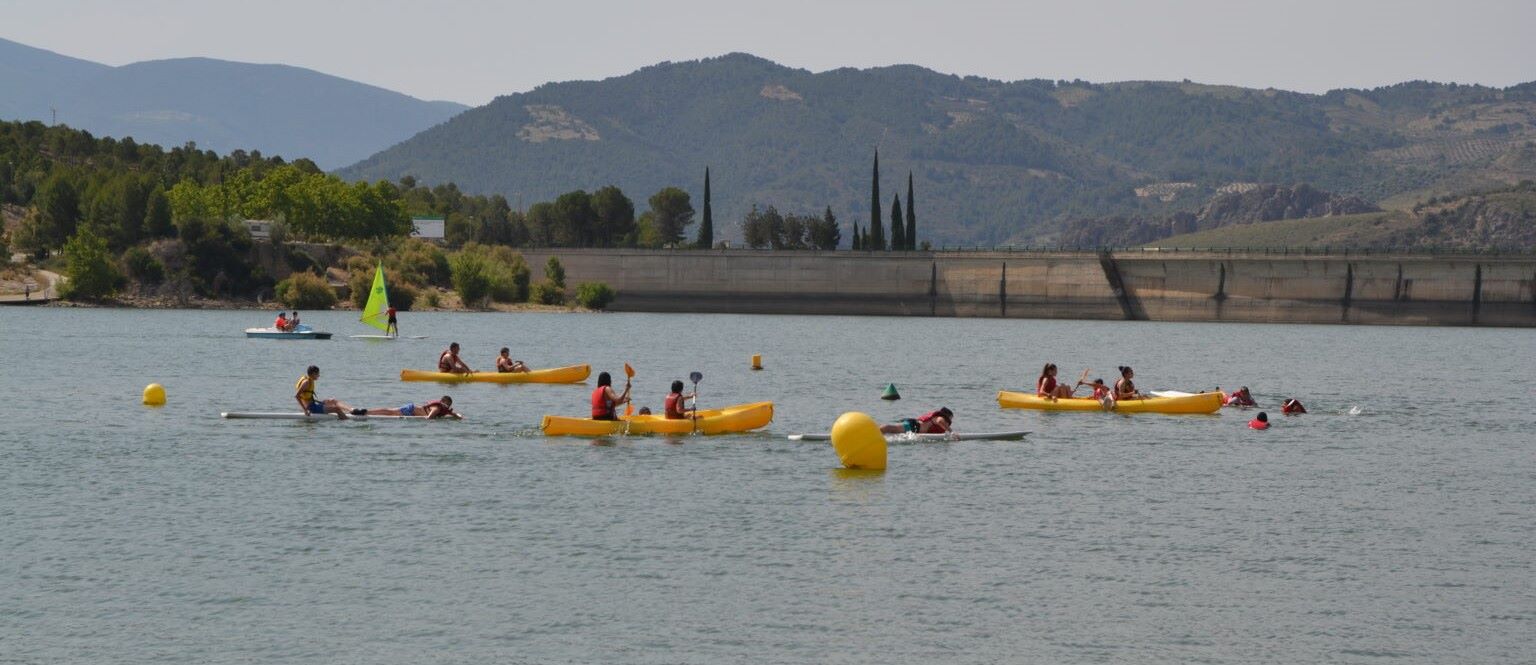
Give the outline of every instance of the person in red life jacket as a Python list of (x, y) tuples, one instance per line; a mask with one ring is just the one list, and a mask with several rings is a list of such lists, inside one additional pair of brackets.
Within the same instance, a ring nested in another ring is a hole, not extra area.
[(289, 324), (285, 312), (280, 311), (275, 321), (274, 326), (275, 329), (280, 332), (287, 332)]
[(1120, 366), (1119, 369), (1122, 378), (1118, 380), (1114, 385), (1112, 396), (1114, 400), (1135, 399), (1143, 399), (1146, 397), (1137, 390), (1133, 381), (1134, 373), (1133, 369), (1128, 366)]
[(1068, 398), (1072, 396), (1074, 388), (1060, 385), (1056, 379), (1057, 367), (1054, 363), (1046, 363), (1037, 381), (1037, 396), (1054, 400), (1062, 398)]
[(1299, 400), (1292, 398), (1287, 398), (1282, 406), (1282, 413), (1285, 415), (1300, 415), (1308, 412)]
[(1271, 426), (1266, 412), (1261, 412), (1247, 424), (1249, 428), (1257, 430), (1266, 430)]
[(422, 417), (428, 419), (452, 418), (460, 421), (463, 417), (452, 409), (453, 399), (446, 395), (437, 400), (429, 401), (419, 406), (414, 403), (410, 403), (398, 408), (381, 408), (369, 409), (360, 414), (354, 409), (354, 415), (378, 415), (412, 417)]
[(612, 388), (612, 378), (608, 372), (603, 372), (598, 375), (597, 388), (591, 393), (591, 419), (596, 420), (619, 420), (616, 407), (630, 401), (630, 385), (627, 380), (623, 394), (615, 392)]
[(881, 426), (881, 432), (887, 434), (911, 433), (926, 434), (942, 434), (952, 432), (953, 412), (946, 406), (918, 417), (904, 419), (898, 423)]
[(443, 373), (464, 374), (469, 374), (474, 372), (459, 358), (460, 347), (457, 342), (452, 342), (448, 349), (441, 353), (438, 362), (438, 371)]
[(511, 359), (509, 354), (510, 352), (508, 347), (501, 347), (500, 353), (495, 362), (498, 373), (529, 372), (529, 368), (522, 361)]
[(694, 393), (683, 394), (684, 383), (678, 379), (671, 383), (671, 392), (666, 396), (664, 404), (665, 419), (685, 419), (691, 417), (696, 407), (686, 407), (686, 401), (696, 398)]
[(1248, 407), (1256, 406), (1256, 402), (1252, 397), (1248, 387), (1244, 386), (1237, 391), (1228, 396), (1224, 403), (1225, 406)]
[(397, 310), (391, 303), (386, 310), (387, 321), (386, 334), (392, 336), (399, 336), (397, 317)]

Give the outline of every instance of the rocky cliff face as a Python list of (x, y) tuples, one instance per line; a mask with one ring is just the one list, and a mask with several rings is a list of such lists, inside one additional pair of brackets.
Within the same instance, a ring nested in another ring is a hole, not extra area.
[(1357, 197), (1339, 195), (1304, 184), (1289, 186), (1267, 184), (1238, 191), (1217, 192), (1196, 212), (1179, 212), (1164, 216), (1148, 217), (1116, 217), (1077, 220), (1071, 223), (1063, 234), (1061, 244), (1074, 247), (1135, 246), (1176, 235), (1240, 224), (1248, 224), (1287, 219), (1296, 219), (1355, 214), (1378, 211), (1377, 207)]

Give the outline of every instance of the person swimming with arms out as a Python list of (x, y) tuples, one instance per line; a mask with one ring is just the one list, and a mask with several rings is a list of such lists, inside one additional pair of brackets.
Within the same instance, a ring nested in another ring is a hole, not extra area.
[(438, 371), (443, 373), (460, 374), (470, 374), (474, 371), (466, 365), (459, 356), (460, 350), (460, 345), (456, 342), (452, 342), (446, 350), (440, 354), (438, 361)]
[(496, 361), (496, 368), (499, 373), (518, 373), (530, 371), (526, 364), (519, 360), (510, 359), (510, 351), (508, 347), (502, 347)]
[(428, 419), (435, 419), (450, 418), (462, 421), (462, 416), (452, 409), (453, 400), (450, 396), (444, 395), (440, 399), (427, 402), (419, 406), (414, 403), (410, 403), (398, 408), (383, 408), (369, 409), (359, 414), (354, 409), (354, 415), (380, 415), (389, 416), (420, 417)]
[(619, 420), (616, 406), (630, 402), (630, 384), (627, 380), (623, 394), (616, 393), (613, 389), (611, 375), (607, 372), (601, 372), (598, 377), (597, 388), (591, 393), (591, 420)]
[(302, 412), (307, 415), (323, 415), (328, 413), (336, 415), (341, 419), (346, 419), (348, 412), (353, 411), (350, 407), (336, 399), (317, 400), (315, 396), (316, 392), (316, 384), (320, 373), (318, 366), (310, 365), (305, 373), (295, 384), (295, 398), (301, 407)]
[(883, 434), (915, 433), (920, 434), (944, 434), (952, 431), (954, 413), (948, 407), (941, 407), (936, 410), (915, 418), (908, 418), (894, 424), (883, 425), (880, 429)]

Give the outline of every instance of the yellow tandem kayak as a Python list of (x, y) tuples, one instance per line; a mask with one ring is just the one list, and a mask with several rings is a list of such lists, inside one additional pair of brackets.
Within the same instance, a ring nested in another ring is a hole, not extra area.
[(577, 383), (584, 382), (590, 374), (590, 366), (586, 364), (563, 367), (532, 370), (527, 372), (477, 372), (470, 374), (455, 374), (421, 370), (403, 369), (400, 374), (400, 381), (429, 381), (447, 383), (459, 383), (472, 382), (506, 384), (521, 383)]
[(618, 434), (716, 434), (744, 432), (764, 427), (773, 419), (773, 402), (759, 402), (730, 406), (719, 409), (698, 411), (696, 418), (670, 420), (659, 414), (627, 416), (616, 421), (594, 420), (587, 418), (545, 415), (540, 427), (545, 435), (600, 436)]
[[(1224, 399), (1220, 391), (1170, 397), (1149, 397), (1145, 399), (1119, 400), (1114, 405), (1114, 412), (1133, 413), (1190, 414), (1209, 414), (1217, 412), (1221, 407)], [(1040, 397), (1032, 393), (1000, 391), (997, 398), (1000, 407), (1054, 411), (1105, 411), (1104, 406), (1092, 397), (1052, 399)]]

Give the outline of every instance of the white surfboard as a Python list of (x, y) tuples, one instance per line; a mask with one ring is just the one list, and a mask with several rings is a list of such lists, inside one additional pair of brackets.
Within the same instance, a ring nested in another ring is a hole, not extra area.
[[(1030, 432), (1026, 431), (1006, 431), (1004, 432), (975, 433), (920, 434), (912, 433), (900, 433), (886, 434), (885, 438), (889, 441), (895, 442), (902, 441), (926, 441), (930, 442), (980, 440), (1021, 440)], [(789, 441), (829, 441), (832, 436), (828, 433), (813, 433), (809, 434), (793, 434), (787, 436)]]
[[(321, 421), (332, 421), (343, 420), (335, 414), (302, 414), (290, 412), (221, 412), (220, 417), (226, 419), (290, 420)], [(376, 415), (354, 415), (348, 414), (346, 420), (426, 420), (426, 416)], [(451, 420), (451, 418), (444, 418), (441, 420)]]

